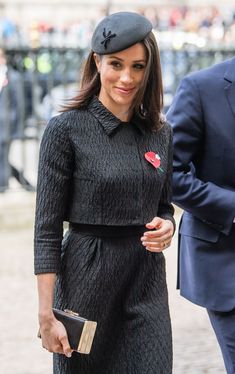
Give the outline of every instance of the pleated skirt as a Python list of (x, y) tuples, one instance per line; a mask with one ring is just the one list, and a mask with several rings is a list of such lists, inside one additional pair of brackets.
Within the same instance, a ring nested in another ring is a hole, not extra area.
[(146, 228), (142, 227), (116, 227), (81, 225), (70, 225), (62, 244), (62, 266), (57, 278), (54, 304), (56, 308), (73, 310), (83, 317), (97, 322), (97, 328), (91, 352), (87, 355), (73, 352), (71, 359), (59, 354), (53, 354), (53, 374), (172, 374), (172, 341), (165, 268), (165, 259), (163, 253), (152, 253), (145, 250), (140, 239)]

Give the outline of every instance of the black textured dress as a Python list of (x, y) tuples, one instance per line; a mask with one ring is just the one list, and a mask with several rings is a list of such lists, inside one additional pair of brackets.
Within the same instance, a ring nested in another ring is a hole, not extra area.
[[(146, 229), (144, 225), (156, 216), (174, 221), (171, 200), (172, 135), (170, 127), (166, 124), (157, 132), (148, 131), (137, 116), (129, 123), (122, 123), (100, 103), (95, 96), (85, 110), (75, 110), (64, 113), (52, 119), (45, 130), (41, 145), (39, 165), (38, 184), (35, 229), (35, 274), (53, 272), (58, 274), (55, 292), (55, 306), (62, 309), (68, 308), (89, 319), (97, 321), (98, 325), (94, 342), (90, 355), (84, 355), (74, 352), (69, 360), (63, 355), (54, 354), (54, 374), (170, 374), (172, 370), (172, 343), (165, 270), (165, 261), (163, 253), (149, 253), (141, 243), (140, 238)], [(155, 169), (143, 156), (149, 151), (157, 153), (161, 159), (161, 168)], [(63, 238), (63, 221), (69, 221), (69, 227)]]

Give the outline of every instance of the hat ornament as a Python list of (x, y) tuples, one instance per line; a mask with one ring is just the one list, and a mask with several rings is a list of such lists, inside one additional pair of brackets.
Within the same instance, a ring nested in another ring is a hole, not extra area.
[(111, 31), (108, 32), (108, 34), (106, 34), (106, 30), (104, 27), (103, 34), (103, 35), (105, 39), (100, 43), (103, 44), (104, 44), (104, 48), (107, 49), (107, 46), (111, 39), (112, 38), (116, 37), (116, 36), (115, 32), (113, 35)]

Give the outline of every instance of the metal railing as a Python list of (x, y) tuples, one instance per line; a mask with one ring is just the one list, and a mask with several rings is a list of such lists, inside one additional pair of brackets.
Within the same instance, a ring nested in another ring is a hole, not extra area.
[[(23, 187), (30, 190), (35, 188), (37, 167), (39, 143), (46, 124), (49, 119), (63, 102), (63, 98), (71, 97), (75, 94), (81, 66), (87, 51), (79, 49), (53, 48), (40, 48), (38, 49), (17, 49), (5, 51), (8, 62), (8, 83), (2, 90), (0, 94), (0, 111), (6, 115), (0, 115), (0, 129), (4, 136), (0, 136), (0, 152), (3, 159), (0, 166), (0, 191), (8, 187), (8, 180), (10, 175), (16, 178)], [(192, 47), (179, 50), (161, 49), (161, 59), (165, 97), (165, 111), (170, 104), (180, 79), (190, 72), (195, 71), (226, 59), (235, 56), (235, 50), (199, 50)], [(2, 167), (6, 173), (4, 186), (1, 186), (1, 179)], [(2, 101), (5, 95), (5, 102)]]

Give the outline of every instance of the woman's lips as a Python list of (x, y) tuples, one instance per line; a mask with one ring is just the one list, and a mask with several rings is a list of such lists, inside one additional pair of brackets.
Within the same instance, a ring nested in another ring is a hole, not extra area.
[(134, 90), (134, 88), (130, 88), (116, 87), (116, 90), (120, 93), (127, 95), (133, 92)]

